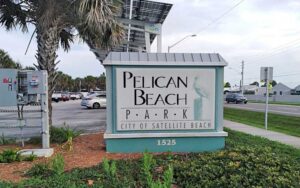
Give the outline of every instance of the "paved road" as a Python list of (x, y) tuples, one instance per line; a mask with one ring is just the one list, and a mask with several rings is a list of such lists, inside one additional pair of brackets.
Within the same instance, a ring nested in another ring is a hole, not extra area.
[[(269, 104), (269, 112), (277, 114), (281, 114), (285, 115), (296, 116), (300, 117), (300, 106), (284, 105)], [(226, 107), (242, 109), (254, 111), (264, 112), (265, 110), (265, 104), (261, 103), (256, 103), (238, 104), (234, 104), (232, 103), (228, 104), (224, 103), (225, 108)]]
[[(94, 132), (102, 130), (105, 130), (106, 118), (106, 109), (87, 109), (80, 106), (80, 101), (79, 100), (75, 101), (69, 101), (65, 102), (53, 103), (53, 125), (59, 127), (64, 126), (64, 122), (68, 126), (77, 130), (83, 130), (86, 132)], [(10, 126), (11, 125), (15, 125), (17, 121), (11, 119), (17, 119), (17, 113), (0, 113), (0, 135), (4, 134), (6, 136), (11, 136), (20, 135), (21, 132), (19, 128), (9, 129), (1, 128), (1, 126), (6, 125)], [(24, 113), (24, 119), (26, 119), (26, 125), (31, 126), (40, 126), (40, 120), (35, 118), (40, 117), (40, 113)], [(27, 136), (39, 135), (41, 128), (27, 128), (23, 133)], [(40, 108), (33, 106), (29, 106), (24, 108), (24, 110), (37, 110)], [(0, 109), (8, 109), (2, 107)], [(14, 107), (9, 109), (15, 109)]]

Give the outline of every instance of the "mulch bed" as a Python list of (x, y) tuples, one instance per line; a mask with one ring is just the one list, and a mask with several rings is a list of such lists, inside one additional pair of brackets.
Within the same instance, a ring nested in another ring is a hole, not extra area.
[[(106, 153), (105, 148), (103, 137), (103, 133), (95, 133), (97, 134), (83, 135), (78, 137), (73, 140), (73, 151), (66, 151), (61, 148), (61, 145), (53, 144), (51, 146), (54, 150), (54, 155), (59, 153), (63, 155), (65, 160), (65, 170), (67, 171), (79, 167), (81, 168), (86, 167), (90, 167), (99, 164), (103, 158), (112, 159), (133, 158), (137, 158), (142, 156), (142, 154), (118, 154)], [(15, 182), (25, 179), (24, 174), (27, 170), (31, 168), (33, 164), (38, 163), (49, 161), (52, 158), (40, 158), (31, 162), (17, 162), (5, 164), (0, 162), (0, 180), (10, 181)], [(17, 148), (22, 149), (16, 145), (8, 145), (4, 146), (0, 146), (0, 151), (8, 148), (13, 149)], [(36, 145), (26, 145), (24, 149), (27, 148), (40, 148)]]

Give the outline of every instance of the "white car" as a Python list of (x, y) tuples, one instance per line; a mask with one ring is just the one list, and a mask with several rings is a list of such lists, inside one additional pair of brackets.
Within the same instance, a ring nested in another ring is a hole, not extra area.
[(89, 108), (98, 109), (104, 107), (106, 107), (106, 95), (105, 95), (93, 94), (95, 95), (90, 95), (83, 98), (81, 102), (81, 106), (83, 106)]
[(72, 100), (76, 100), (81, 99), (81, 95), (78, 93), (71, 93), (70, 98)]
[(53, 93), (52, 96), (52, 101), (58, 102), (62, 100), (62, 94), (60, 93)]

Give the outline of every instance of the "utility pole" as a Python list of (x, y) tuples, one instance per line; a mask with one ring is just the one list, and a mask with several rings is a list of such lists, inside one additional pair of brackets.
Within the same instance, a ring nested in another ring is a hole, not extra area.
[(241, 77), (242, 75), (241, 82), (241, 91), (243, 95), (244, 93), (244, 86), (243, 88), (244, 82), (244, 61), (242, 61), (242, 66)]

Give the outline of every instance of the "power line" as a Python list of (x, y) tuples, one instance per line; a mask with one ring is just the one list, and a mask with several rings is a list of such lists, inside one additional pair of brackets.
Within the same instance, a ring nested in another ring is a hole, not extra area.
[(250, 61), (252, 60), (248, 60), (248, 63), (246, 64), (252, 65), (256, 65), (252, 63), (249, 62), (255, 62), (253, 61), (258, 62), (267, 61), (265, 60), (271, 57), (278, 56), (276, 55), (281, 55), (283, 54), (293, 52), (290, 50), (294, 50), (300, 47), (300, 45), (297, 46), (295, 46), (291, 48), (285, 49), (284, 50), (269, 54), (262, 57), (258, 59), (254, 60)]
[(271, 49), (271, 51), (267, 52), (269, 54), (265, 54), (265, 52), (260, 52), (262, 53), (254, 55), (247, 57), (250, 58), (261, 57), (268, 56), (268, 55), (273, 53), (277, 51), (280, 52), (282, 51), (280, 50), (290, 49), (288, 48), (293, 46), (294, 46), (293, 49), (294, 48), (299, 46), (295, 46), (293, 45), (299, 45), (300, 38), (298, 38), (298, 39), (290, 41), (286, 43), (280, 45), (276, 47)]
[(202, 32), (204, 31), (210, 26), (216, 23), (232, 11), (246, 0), (242, 0), (240, 1), (232, 7), (230, 8), (218, 17), (213, 20), (199, 31), (198, 32), (197, 34), (196, 32), (197, 35)]
[[(281, 77), (294, 76), (298, 75), (296, 76), (300, 75), (300, 71), (299, 73), (285, 74), (272, 76), (276, 78)], [(253, 77), (251, 78), (246, 78), (245, 80), (257, 79), (261, 79), (257, 77)]]

